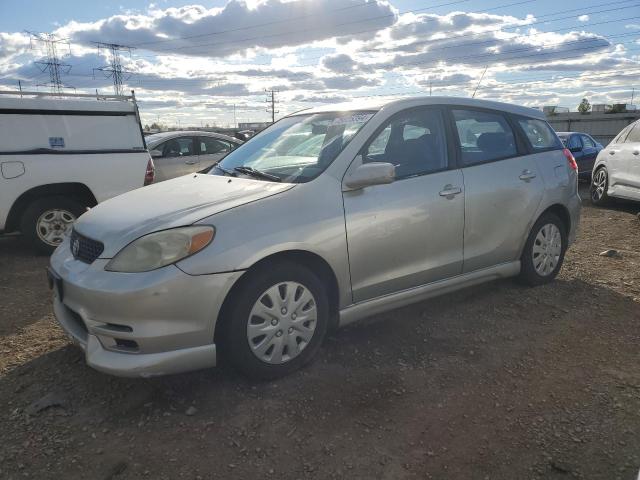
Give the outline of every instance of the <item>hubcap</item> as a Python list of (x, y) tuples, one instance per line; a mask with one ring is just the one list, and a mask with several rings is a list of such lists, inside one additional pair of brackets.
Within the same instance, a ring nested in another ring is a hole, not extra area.
[(257, 358), (266, 363), (273, 364), (283, 364), (298, 356), (311, 341), (317, 324), (317, 308), (315, 298), (309, 290), (301, 284), (289, 281), (280, 283), (271, 287), (259, 296), (250, 313), (247, 325), (247, 340), (252, 351)]
[(607, 181), (607, 175), (605, 170), (601, 168), (596, 174), (593, 179), (592, 186), (592, 198), (597, 201), (601, 199), (605, 192)]
[(50, 209), (41, 214), (36, 223), (36, 231), (40, 240), (49, 245), (56, 246), (60, 244), (63, 240), (65, 235), (69, 233), (76, 218), (71, 212), (63, 209)]
[(533, 255), (532, 255), (534, 267), (537, 273), (542, 276), (547, 276), (551, 274), (558, 265), (562, 249), (562, 237), (560, 231), (556, 225), (552, 224), (545, 224), (539, 231), (533, 244)]

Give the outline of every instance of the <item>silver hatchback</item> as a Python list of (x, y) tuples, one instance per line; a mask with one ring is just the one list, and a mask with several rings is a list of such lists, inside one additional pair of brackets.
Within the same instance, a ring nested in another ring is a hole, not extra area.
[(89, 366), (120, 376), (160, 375), (215, 366), (218, 352), (243, 373), (259, 378), (275, 378), (300, 368), (316, 354), (328, 330), (371, 315), (488, 280), (516, 276), (531, 286), (551, 282), (560, 270), (566, 249), (574, 240), (580, 212), (575, 161), (538, 111), (517, 106), (469, 99), (427, 97), (401, 100), (383, 105), (356, 103), (307, 110), (282, 119), (234, 151), (206, 174), (192, 174), (137, 190), (102, 203), (80, 217), (72, 233), (52, 256), (49, 277), (54, 293), (54, 313), (62, 326), (85, 352)]

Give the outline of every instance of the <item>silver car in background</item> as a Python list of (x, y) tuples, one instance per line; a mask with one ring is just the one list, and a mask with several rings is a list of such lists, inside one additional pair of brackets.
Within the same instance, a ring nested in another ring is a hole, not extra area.
[(160, 375), (215, 366), (219, 352), (244, 374), (262, 378), (276, 378), (300, 368), (315, 355), (328, 330), (385, 311), (474, 284), (517, 275), (529, 286), (551, 282), (560, 270), (565, 252), (575, 237), (582, 202), (578, 196), (576, 162), (538, 111), (511, 105), (468, 99), (427, 97), (401, 100), (383, 105), (356, 103), (309, 110), (285, 117), (230, 154), (206, 174), (190, 175), (140, 189), (105, 202), (83, 215), (51, 259), (49, 277), (54, 293), (54, 312), (61, 325), (85, 352), (88, 364), (101, 371), (124, 376)]
[(243, 141), (229, 136), (212, 132), (198, 131), (170, 131), (147, 136), (145, 140), (149, 151), (153, 159), (156, 171), (155, 180), (157, 182), (200, 171), (209, 168), (221, 160), (226, 155), (241, 145)]
[(592, 172), (591, 195), (592, 204), (604, 205), (612, 198), (618, 198), (628, 200), (640, 201), (640, 120), (622, 130), (614, 140), (603, 150), (598, 155)]

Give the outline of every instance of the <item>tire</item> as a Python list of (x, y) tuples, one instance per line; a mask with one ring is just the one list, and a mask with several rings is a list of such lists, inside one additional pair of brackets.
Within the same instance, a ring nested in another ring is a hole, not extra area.
[(521, 269), (519, 280), (526, 285), (535, 286), (546, 284), (554, 280), (561, 269), (567, 247), (567, 235), (566, 226), (557, 215), (550, 213), (544, 213), (536, 222), (532, 228), (524, 248), (521, 258)]
[(77, 199), (61, 196), (51, 196), (37, 199), (28, 205), (22, 216), (20, 229), (25, 238), (38, 253), (50, 255), (62, 241), (66, 233), (70, 232), (73, 222), (87, 209)]
[[(235, 291), (221, 327), (218, 345), (222, 353), (238, 371), (251, 378), (263, 380), (271, 380), (285, 376), (301, 368), (315, 356), (326, 334), (329, 317), (329, 306), (326, 288), (318, 277), (306, 267), (290, 262), (284, 262), (251, 272), (248, 278), (239, 285), (239, 289)], [(315, 305), (315, 321), (306, 320), (314, 317), (311, 305)], [(297, 308), (292, 305), (291, 300), (298, 302)], [(308, 333), (313, 325), (313, 333)], [(277, 308), (279, 301), (281, 308)]]
[(603, 206), (610, 203), (610, 198), (607, 193), (608, 187), (608, 172), (606, 167), (600, 167), (594, 174), (591, 181), (590, 194), (592, 204), (599, 206)]

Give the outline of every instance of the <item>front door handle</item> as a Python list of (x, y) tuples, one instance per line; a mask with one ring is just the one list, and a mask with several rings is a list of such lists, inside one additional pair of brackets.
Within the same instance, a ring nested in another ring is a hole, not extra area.
[(632, 153), (637, 156), (640, 155), (640, 150), (634, 150)]
[(185, 163), (187, 165), (196, 165), (194, 164), (199, 163), (195, 160), (186, 160)]
[(523, 181), (528, 182), (535, 178), (536, 178), (536, 174), (532, 172), (529, 170), (524, 170), (520, 176), (519, 175), (519, 179)]
[(610, 150), (609, 153), (609, 155), (615, 155), (616, 153), (616, 151), (614, 150)]
[(459, 187), (454, 187), (453, 185), (449, 184), (444, 187), (442, 191), (439, 192), (439, 195), (443, 197), (448, 197), (446, 198), (451, 199), (456, 195), (460, 194), (463, 190)]

